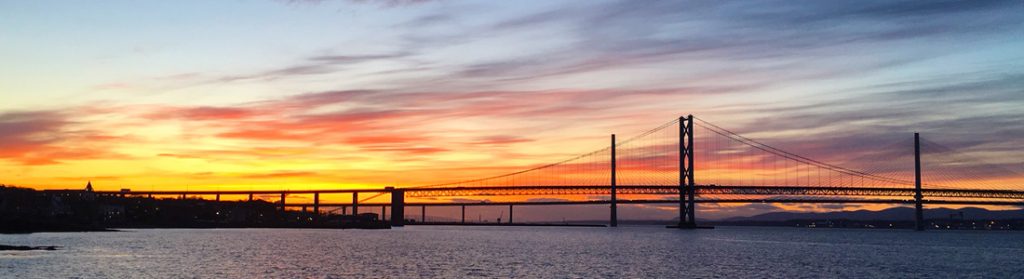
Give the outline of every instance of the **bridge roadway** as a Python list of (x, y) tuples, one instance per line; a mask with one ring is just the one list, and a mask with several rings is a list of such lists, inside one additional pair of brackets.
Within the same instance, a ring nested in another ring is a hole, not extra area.
[[(820, 198), (826, 196), (869, 197), (906, 197), (912, 200), (914, 189), (910, 187), (837, 187), (815, 186), (732, 186), (698, 185), (695, 192), (701, 196), (740, 195), (797, 196), (810, 196)], [(603, 185), (581, 186), (482, 186), (460, 187), (410, 188), (395, 188), (404, 192), (406, 197), (456, 197), (479, 196), (550, 196), (573, 195), (600, 195), (609, 194), (611, 186)], [(316, 194), (389, 193), (394, 190), (388, 188), (378, 189), (330, 189), (308, 190), (234, 190), (226, 191), (218, 190), (188, 191), (96, 191), (97, 194), (106, 195), (156, 196), (203, 195), (269, 195)], [(960, 198), (1024, 200), (1024, 190), (947, 189), (923, 189), (923, 196), (930, 198)], [(679, 185), (617, 185), (617, 194), (654, 195), (678, 195)], [(805, 202), (811, 199), (796, 199)]]
[[(215, 190), (195, 191), (95, 191), (102, 195), (139, 196), (216, 196), (219, 201), (220, 196), (247, 195), (251, 201), (254, 195), (279, 195), (283, 198), (278, 203), (285, 207), (317, 207), (390, 206), (390, 203), (363, 203), (355, 199), (350, 203), (320, 203), (320, 194), (352, 194), (367, 193), (388, 194), (395, 190), (403, 191), (405, 197), (431, 198), (437, 197), (500, 196), (553, 196), (576, 195), (605, 195), (610, 193), (610, 186), (603, 185), (583, 186), (553, 186), (492, 186), (377, 189), (268, 190), (246, 190), (224, 191)], [(698, 185), (696, 191), (699, 197), (695, 202), (702, 203), (849, 203), (872, 204), (913, 204), (914, 189), (907, 187), (834, 187), (812, 186), (732, 186)], [(955, 189), (923, 189), (925, 204), (989, 205), (1024, 206), (1024, 191), (1011, 190)], [(576, 201), (557, 201), (485, 202), (405, 202), (405, 206), (465, 206), (536, 205), (565, 205), (610, 204), (609, 200), (588, 200)], [(654, 195), (678, 195), (678, 185), (617, 185), (617, 194)], [(618, 204), (679, 204), (677, 199), (647, 199), (625, 200), (619, 199)], [(314, 203), (282, 203), (289, 194), (315, 194)], [(752, 198), (748, 196), (777, 196), (781, 197)], [(734, 199), (726, 196), (742, 196)]]
[[(181, 199), (189, 195), (215, 195), (218, 201), (222, 195), (248, 195), (249, 202), (254, 200), (254, 195), (281, 195), (277, 203), (281, 210), (288, 208), (301, 208), (304, 213), (310, 206), (314, 213), (325, 207), (339, 207), (344, 215), (350, 207), (353, 214), (357, 214), (360, 207), (381, 207), (381, 219), (402, 220), (410, 217), (404, 213), (407, 207), (420, 207), (420, 223), (426, 223), (427, 207), (441, 207), (448, 206), (461, 207), (461, 224), (465, 223), (466, 206), (508, 206), (508, 223), (512, 225), (514, 205), (610, 205), (613, 209), (619, 204), (681, 204), (678, 199), (588, 200), (513, 201), (499, 202), (404, 202), (407, 197), (521, 196), (598, 195), (608, 195), (611, 190), (611, 186), (527, 186), (495, 187), (477, 186), (473, 187), (404, 188), (310, 190), (206, 191), (96, 191), (99, 195), (127, 196), (180, 195)], [(696, 189), (697, 197), (695, 203), (847, 203), (871, 204), (916, 204), (913, 188), (879, 187), (736, 186), (697, 185)], [(934, 189), (922, 191), (928, 199), (922, 199), (922, 204), (988, 205), (1024, 206), (1024, 191), (1003, 190)], [(616, 192), (620, 194), (659, 195), (678, 195), (679, 185), (648, 186), (620, 185)], [(392, 194), (390, 203), (365, 203), (358, 200), (359, 193)], [(320, 202), (320, 195), (330, 193), (350, 193), (352, 199), (351, 203)], [(313, 203), (286, 203), (286, 197), (292, 194), (314, 194)], [(388, 206), (392, 208), (390, 219), (386, 214)], [(769, 196), (765, 198), (749, 198), (749, 196)], [(402, 226), (406, 221), (398, 221), (395, 225)], [(737, 196), (733, 198), (718, 198), (718, 196)], [(615, 221), (614, 214), (610, 222), (614, 227)]]
[[(838, 187), (816, 186), (732, 186), (696, 185), (696, 191), (697, 195), (768, 195), (791, 196), (856, 196), (913, 197), (915, 190), (911, 187)], [(442, 197), (465, 196), (520, 196), (543, 195), (547, 196), (556, 195), (598, 195), (610, 193), (610, 187), (605, 185), (593, 186), (514, 186), (492, 187), (487, 186), (426, 188), (404, 189), (407, 197)], [(962, 198), (1005, 199), (1019, 199), (1024, 200), (1024, 191), (1010, 190), (951, 189), (922, 189), (925, 197)], [(617, 185), (617, 194), (673, 195), (678, 194), (679, 185)]]
[[(748, 199), (699, 199), (694, 201), (698, 203), (848, 203), (871, 204), (914, 204), (914, 199), (862, 199), (858, 200), (850, 199)], [(410, 207), (420, 207), (424, 206), (433, 207), (456, 206), (508, 206), (531, 205), (594, 205), (609, 204), (610, 200), (586, 200), (580, 201), (560, 200), (558, 201), (547, 201), (485, 202), (408, 202), (403, 204)], [(1024, 201), (996, 201), (974, 200), (932, 200), (924, 199), (925, 204), (974, 205), (989, 205), (1024, 206)], [(677, 199), (648, 199), (620, 200), (616, 203), (621, 204), (679, 204)], [(351, 207), (352, 203), (318, 203), (319, 207)], [(391, 203), (358, 203), (359, 207), (390, 207)], [(313, 203), (288, 203), (286, 207), (312, 207), (318, 205)]]

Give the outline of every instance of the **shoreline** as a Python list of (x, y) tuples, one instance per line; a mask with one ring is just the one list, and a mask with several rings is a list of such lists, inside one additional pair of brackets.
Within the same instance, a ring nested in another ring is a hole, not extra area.
[(6, 230), (0, 231), (0, 235), (11, 235), (41, 233), (63, 233), (86, 232), (121, 232), (132, 229), (272, 229), (276, 228), (281, 229), (362, 229), (371, 230), (390, 229), (391, 225), (373, 224), (349, 224), (341, 226), (128, 226), (112, 228), (80, 229), (50, 229), (28, 230)]
[(58, 250), (59, 246), (26, 246), (8, 245), (4, 245), (0, 244), (0, 251), (29, 251), (36, 250), (53, 251)]

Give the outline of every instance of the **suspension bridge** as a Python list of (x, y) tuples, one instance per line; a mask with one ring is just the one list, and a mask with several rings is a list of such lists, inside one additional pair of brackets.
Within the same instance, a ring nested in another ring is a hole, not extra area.
[[(221, 191), (96, 191), (103, 195), (189, 196), (212, 197), (247, 195), (249, 200), (267, 195), (280, 196), (276, 203), (283, 209), (301, 207), (303, 211), (311, 207), (318, 215), (323, 208), (338, 208), (344, 213), (358, 214), (360, 207), (380, 208), (381, 217), (400, 227), (409, 221), (404, 211), (409, 207), (420, 207), (421, 223), (426, 221), (426, 207), (455, 206), (462, 208), (461, 223), (465, 223), (465, 207), (470, 206), (508, 206), (508, 222), (512, 223), (514, 206), (608, 204), (609, 226), (617, 226), (619, 204), (670, 204), (678, 206), (678, 223), (675, 228), (696, 228), (697, 203), (775, 203), (798, 204), (829, 203), (912, 205), (915, 209), (916, 229), (924, 229), (923, 205), (973, 205), (1024, 206), (1024, 187), (1011, 184), (1024, 176), (1012, 170), (993, 164), (987, 164), (967, 153), (924, 139), (915, 133), (910, 141), (899, 141), (857, 158), (847, 158), (848, 162), (871, 161), (858, 167), (846, 167), (814, 159), (769, 145), (692, 116), (686, 115), (635, 136), (619, 141), (614, 134), (606, 147), (556, 162), (496, 176), (427, 185), (365, 189)], [(435, 201), (490, 196), (559, 198), (552, 199), (498, 202), (439, 202)], [(351, 202), (322, 202), (321, 195), (328, 194), (351, 194)], [(287, 203), (290, 195), (313, 195), (312, 202)], [(391, 202), (369, 202), (389, 197)]]

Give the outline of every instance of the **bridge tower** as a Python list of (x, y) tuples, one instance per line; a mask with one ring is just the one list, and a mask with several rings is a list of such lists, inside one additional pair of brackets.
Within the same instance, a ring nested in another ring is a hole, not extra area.
[(616, 138), (615, 134), (611, 134), (611, 163), (610, 167), (611, 171), (610, 192), (610, 227), (617, 227), (617, 173), (616, 166), (617, 168), (616, 155)]
[(679, 160), (679, 221), (678, 228), (696, 228), (695, 211), (695, 196), (694, 165), (694, 145), (693, 140), (694, 124), (692, 115), (679, 118), (679, 151), (680, 155)]
[(921, 169), (920, 144), (919, 133), (915, 133), (914, 138), (915, 178), (915, 230), (920, 231), (924, 231), (925, 225), (923, 215), (923, 200), (921, 174)]

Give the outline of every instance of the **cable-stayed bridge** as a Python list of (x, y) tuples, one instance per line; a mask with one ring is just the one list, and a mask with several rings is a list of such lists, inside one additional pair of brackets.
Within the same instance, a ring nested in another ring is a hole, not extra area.
[[(560, 161), (506, 174), (437, 184), (377, 189), (296, 190), (288, 191), (185, 191), (97, 192), (112, 195), (149, 195), (212, 196), (219, 200), (221, 195), (248, 195), (251, 201), (255, 196), (280, 195), (280, 207), (312, 207), (317, 214), (325, 207), (339, 207), (345, 213), (349, 207), (356, 214), (359, 207), (380, 206), (382, 215), (390, 208), (392, 225), (401, 225), (407, 220), (405, 210), (409, 206), (421, 207), (420, 217), (425, 217), (427, 206), (461, 206), (465, 223), (465, 206), (509, 205), (508, 222), (512, 221), (513, 205), (609, 204), (609, 224), (616, 227), (618, 204), (676, 204), (679, 209), (679, 228), (695, 228), (697, 203), (846, 203), (915, 205), (919, 230), (923, 227), (922, 207), (926, 204), (995, 205), (1024, 206), (1024, 188), (1011, 183), (1024, 177), (1015, 171), (992, 164), (985, 164), (970, 155), (914, 135), (907, 140), (881, 146), (860, 158), (847, 158), (846, 162), (859, 163), (857, 167), (828, 163), (769, 145), (692, 116), (676, 119), (640, 134), (620, 141), (614, 134), (606, 147)], [(544, 197), (549, 199), (512, 202), (412, 202), (413, 199), (433, 199), (477, 198), (488, 196)], [(321, 194), (351, 194), (352, 203), (322, 203)], [(287, 196), (312, 193), (312, 203), (287, 203)], [(369, 202), (389, 195), (391, 202)]]

